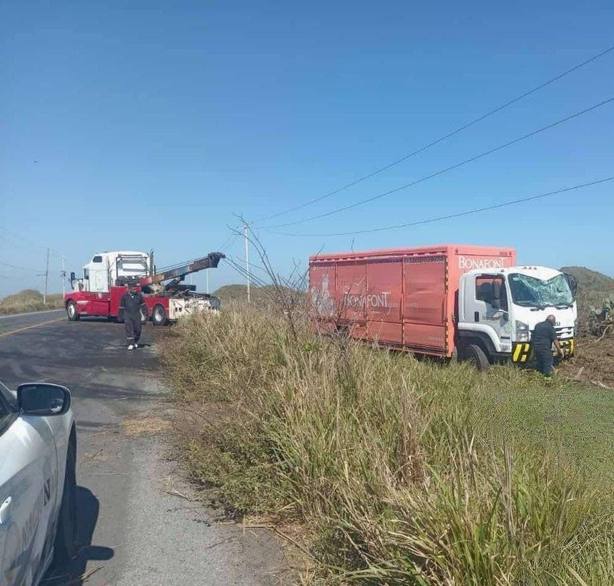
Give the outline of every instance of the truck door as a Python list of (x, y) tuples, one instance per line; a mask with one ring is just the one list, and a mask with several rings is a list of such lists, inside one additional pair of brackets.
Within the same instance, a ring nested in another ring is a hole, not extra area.
[(507, 290), (505, 281), (502, 276), (490, 274), (477, 274), (473, 279), (473, 285), (470, 289), (470, 294), (466, 300), (466, 319), (489, 328), (498, 342), (495, 346), (498, 350), (501, 343), (506, 344), (511, 343), (511, 324), (509, 320)]
[(446, 259), (443, 255), (436, 257), (419, 257), (407, 259), (404, 264), (403, 332), (403, 342), (406, 346), (442, 354), (446, 352)]
[(0, 389), (0, 472), (0, 557), (0, 584), (31, 584), (35, 580), (48, 556), (52, 544), (49, 535), (57, 490), (57, 462), (54, 439), (45, 420), (39, 417), (20, 418), (7, 400), (4, 391)]
[(92, 292), (104, 293), (109, 291), (109, 278), (108, 269), (103, 261), (102, 255), (98, 255), (94, 256), (90, 264), (89, 272), (90, 290)]

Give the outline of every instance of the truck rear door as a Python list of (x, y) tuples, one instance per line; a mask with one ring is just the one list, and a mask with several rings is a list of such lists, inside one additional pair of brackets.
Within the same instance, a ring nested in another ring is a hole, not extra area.
[(414, 257), (406, 259), (404, 265), (403, 329), (404, 345), (416, 349), (421, 349), (438, 354), (446, 352), (446, 256), (434, 256), (432, 257)]

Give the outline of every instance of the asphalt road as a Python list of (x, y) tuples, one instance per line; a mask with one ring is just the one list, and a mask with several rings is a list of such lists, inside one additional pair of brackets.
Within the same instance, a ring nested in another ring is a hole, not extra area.
[(275, 539), (264, 530), (244, 531), (235, 525), (216, 522), (216, 512), (204, 508), (197, 502), (180, 466), (171, 459), (168, 445), (167, 392), (159, 378), (155, 348), (157, 337), (164, 335), (164, 329), (147, 324), (143, 336), (144, 348), (133, 351), (125, 349), (122, 325), (99, 321), (68, 322), (61, 312), (0, 318), (0, 379), (12, 389), (22, 382), (45, 381), (63, 384), (71, 389), (78, 433), (78, 481), (80, 554), (70, 567), (54, 568), (44, 582), (45, 586), (86, 584), (92, 586), (107, 584), (128, 585), (261, 585), (289, 583), (284, 575), (284, 554)]

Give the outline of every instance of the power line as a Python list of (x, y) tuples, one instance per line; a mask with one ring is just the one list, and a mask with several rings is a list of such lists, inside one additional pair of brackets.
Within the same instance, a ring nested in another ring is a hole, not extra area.
[(45, 272), (40, 270), (27, 267), (20, 266), (16, 265), (13, 265), (8, 263), (0, 262), (0, 265), (19, 270), (23, 270), (32, 272), (37, 273), (43, 273)]
[[(0, 225), (0, 230), (1, 230), (9, 234), (13, 237), (19, 239), (28, 245), (32, 248), (38, 249), (46, 252), (49, 248), (50, 253), (54, 256), (60, 258), (67, 255), (64, 255), (56, 249), (50, 247), (42, 246), (33, 242), (20, 234)], [(6, 237), (2, 237), (5, 241), (9, 241)]]
[(411, 182), (382, 193), (324, 213), (294, 221), (261, 228), (266, 230), (300, 224), (322, 218), (334, 215), (355, 208), (416, 185), (461, 167), (499, 151), (576, 118), (613, 102), (614, 102), (614, 96), (603, 101), (529, 133), (450, 166)]
[(239, 237), (239, 234), (235, 233), (231, 233), (221, 246), (217, 249), (221, 252), (224, 252), (224, 247), (229, 246), (232, 240)]
[(593, 56), (579, 64), (548, 80), (526, 92), (493, 109), (473, 120), (438, 138), (429, 143), (394, 161), (384, 166), (334, 190), (297, 206), (292, 207), (272, 215), (267, 216), (257, 221), (257, 223), (263, 222), (304, 208), (337, 194), (381, 173), (405, 161), (458, 134), (476, 124), (550, 85), (596, 60), (614, 51), (614, 46), (612, 46)]
[[(247, 275), (246, 269), (230, 258), (226, 258), (228, 265), (240, 275), (245, 278)], [(259, 277), (252, 275), (250, 275), (252, 281), (256, 283), (258, 286), (262, 287), (267, 286), (268, 283)]]
[(271, 233), (287, 236), (320, 237), (345, 236), (355, 235), (393, 230), (408, 227), (431, 223), (440, 221), (474, 214), (486, 211), (497, 209), (547, 197), (604, 183), (614, 180), (614, 176), (572, 186), (532, 196), (521, 198), (498, 204), (467, 210), (460, 212), (437, 217), (423, 220), (364, 230), (321, 234), (310, 234), (275, 232)]

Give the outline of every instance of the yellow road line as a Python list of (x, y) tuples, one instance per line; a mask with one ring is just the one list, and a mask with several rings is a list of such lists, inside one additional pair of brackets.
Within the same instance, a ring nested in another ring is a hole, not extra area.
[(65, 320), (65, 316), (57, 319), (25, 327), (3, 333), (0, 333), (0, 338), (5, 337), (9, 335), (21, 332), (35, 328), (54, 323)]

